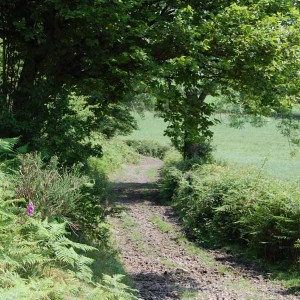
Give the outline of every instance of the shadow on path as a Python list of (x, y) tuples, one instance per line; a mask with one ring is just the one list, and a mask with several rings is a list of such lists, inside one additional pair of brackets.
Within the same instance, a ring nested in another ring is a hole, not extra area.
[(199, 293), (199, 288), (198, 283), (193, 279), (189, 277), (183, 276), (177, 271), (173, 271), (171, 272), (166, 272), (162, 275), (151, 273), (143, 273), (133, 274), (133, 278), (136, 283), (140, 295), (144, 300), (157, 299), (161, 300), (168, 299), (181, 299), (181, 295), (184, 294)]
[[(198, 247), (210, 255), (217, 264), (208, 267), (199, 254), (190, 254), (183, 246), (176, 243), (176, 238), (181, 238), (184, 234), (180, 233), (181, 223), (172, 207), (167, 204), (162, 203), (160, 199), (159, 186), (158, 182), (148, 182), (143, 176), (140, 180), (136, 176), (137, 166), (133, 166), (135, 173), (129, 169), (124, 179), (120, 178), (111, 183), (114, 203), (124, 205), (126, 211), (135, 220), (131, 228), (122, 227), (122, 220), (116, 221), (117, 227), (117, 235), (122, 248), (124, 262), (127, 267), (141, 297), (147, 300), (154, 299), (165, 300), (170, 299), (256, 299), (252, 297), (259, 299), (300, 299), (296, 296), (287, 296), (295, 290), (273, 285), (265, 281), (268, 276), (267, 272), (253, 263), (246, 262), (242, 257), (214, 249)], [(160, 232), (154, 229), (148, 218), (155, 215), (168, 222), (176, 228), (178, 236), (173, 237), (169, 234)], [(155, 256), (147, 256), (134, 242), (148, 244), (155, 249)], [(250, 285), (244, 291), (239, 288), (234, 288), (234, 284), (245, 277)], [(165, 258), (177, 265), (170, 269), (159, 260)], [(138, 172), (145, 175), (148, 166), (140, 165), (143, 169)], [(223, 267), (229, 271), (228, 273), (219, 271), (217, 265)], [(204, 298), (200, 298), (197, 294), (203, 292)], [(182, 295), (188, 295), (188, 298), (182, 298)], [(268, 298), (258, 298), (262, 295)], [(257, 295), (253, 288), (258, 290)]]
[(148, 183), (120, 182), (112, 182), (112, 188), (115, 194), (114, 201), (124, 204), (142, 203), (148, 200), (149, 204), (165, 206), (166, 204), (158, 203), (160, 198), (159, 192), (159, 188), (157, 183)]

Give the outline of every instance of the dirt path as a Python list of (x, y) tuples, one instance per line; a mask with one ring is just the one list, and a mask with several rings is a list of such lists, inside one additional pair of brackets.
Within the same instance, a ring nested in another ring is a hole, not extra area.
[(114, 228), (114, 237), (122, 258), (125, 268), (134, 281), (142, 299), (200, 299), (217, 300), (226, 299), (247, 300), (254, 299), (259, 300), (268, 299), (300, 299), (300, 297), (288, 295), (286, 291), (278, 285), (268, 282), (261, 276), (250, 270), (246, 270), (230, 261), (226, 255), (219, 252), (204, 250), (195, 246), (184, 238), (179, 226), (179, 222), (173, 212), (172, 208), (157, 203), (158, 195), (156, 183), (158, 171), (161, 166), (161, 161), (153, 158), (143, 158), (139, 165), (128, 165), (123, 174), (113, 178), (115, 185), (116, 202), (125, 207), (125, 211), (118, 217), (111, 218), (110, 221)]

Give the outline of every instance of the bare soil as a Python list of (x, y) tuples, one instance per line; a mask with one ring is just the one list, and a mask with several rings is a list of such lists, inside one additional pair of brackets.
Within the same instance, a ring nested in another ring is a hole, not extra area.
[(115, 203), (124, 206), (124, 210), (119, 216), (111, 217), (110, 221), (113, 226), (113, 238), (116, 242), (123, 263), (126, 270), (131, 277), (142, 299), (197, 299), (218, 300), (225, 299), (248, 300), (252, 299), (261, 300), (266, 299), (271, 300), (287, 300), (300, 299), (300, 295), (292, 295), (279, 284), (267, 280), (264, 273), (260, 273), (249, 266), (243, 266), (231, 256), (219, 251), (206, 250), (196, 246), (185, 239), (178, 219), (170, 206), (159, 204), (159, 197), (157, 183), (159, 171), (162, 163), (159, 159), (144, 157), (138, 165), (128, 165), (123, 172), (112, 179), (114, 185)]

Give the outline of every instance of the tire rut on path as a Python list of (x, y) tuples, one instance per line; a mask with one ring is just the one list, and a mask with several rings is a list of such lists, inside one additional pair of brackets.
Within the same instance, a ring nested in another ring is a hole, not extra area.
[[(166, 300), (170, 299), (229, 300), (248, 300), (252, 299), (263, 300), (279, 300), (283, 299), (292, 300), (300, 298), (294, 295), (288, 295), (281, 286), (267, 281), (257, 274), (247, 272), (226, 262), (222, 253), (215, 251), (208, 251), (198, 248), (184, 238), (180, 228), (180, 224), (171, 207), (157, 203), (158, 195), (157, 185), (158, 171), (163, 163), (159, 159), (144, 157), (138, 165), (128, 165), (121, 174), (113, 178), (116, 203), (124, 206), (124, 212), (118, 217), (112, 217), (108, 220), (113, 226), (113, 238), (116, 242), (124, 267), (133, 280), (141, 298), (147, 300), (153, 299)], [(220, 262), (223, 258), (225, 262)]]

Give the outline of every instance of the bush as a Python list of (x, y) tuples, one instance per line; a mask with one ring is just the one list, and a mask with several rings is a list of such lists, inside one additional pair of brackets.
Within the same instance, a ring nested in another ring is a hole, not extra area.
[(213, 244), (218, 246), (230, 243), (235, 243), (248, 246), (260, 256), (272, 261), (284, 259), (298, 260), (300, 252), (296, 245), (300, 238), (300, 192), (299, 187), (291, 183), (282, 182), (260, 176), (256, 170), (234, 169), (229, 166), (222, 166), (214, 164), (208, 164), (195, 167), (187, 171), (182, 171), (170, 165), (162, 172), (162, 193), (171, 198), (179, 213), (186, 228), (199, 242)]
[(163, 159), (166, 153), (166, 152), (170, 150), (170, 146), (162, 145), (154, 141), (144, 140), (125, 140), (126, 144), (131, 147), (138, 153), (145, 156), (155, 157), (161, 159)]
[[(101, 146), (91, 142), (92, 134), (98, 127), (98, 120), (95, 110), (95, 106), (90, 104), (90, 99), (87, 97), (76, 95), (76, 93), (63, 88), (60, 91), (51, 97), (46, 96), (47, 104), (40, 110), (40, 114), (34, 118), (36, 126), (29, 126), (24, 119), (24, 125), (27, 129), (27, 137), (29, 135), (30, 149), (39, 151), (48, 161), (52, 157), (57, 156), (60, 164), (71, 166), (80, 162), (84, 164), (91, 155), (101, 155)], [(45, 84), (38, 90), (34, 91), (34, 96), (36, 103), (45, 103), (45, 93), (49, 92), (49, 82)], [(38, 101), (40, 97), (44, 98)]]
[(99, 173), (102, 173), (108, 175), (123, 167), (124, 164), (129, 163), (136, 163), (140, 158), (139, 154), (123, 142), (119, 140), (115, 139), (107, 140), (100, 136), (98, 137), (99, 141), (102, 145), (103, 153), (102, 157), (91, 157), (88, 162), (89, 168)]
[(36, 208), (36, 212), (39, 213), (42, 219), (49, 217), (63, 218), (70, 217), (75, 210), (77, 204), (83, 196), (81, 189), (84, 185), (88, 183), (88, 178), (79, 175), (77, 168), (70, 170), (58, 168), (58, 161), (56, 157), (53, 157), (48, 164), (44, 164), (39, 154), (35, 153), (36, 154), (28, 154), (20, 157), (20, 166), (17, 187), (17, 197), (24, 198), (28, 201), (32, 201)]
[(175, 151), (168, 151), (165, 155), (163, 168), (161, 169), (160, 192), (161, 197), (164, 202), (169, 202), (173, 200), (173, 197), (178, 187), (179, 183), (181, 180), (183, 174), (180, 169), (179, 166), (182, 160), (182, 156), (179, 152)]
[(101, 238), (106, 238), (107, 230), (100, 229), (99, 225), (104, 221), (105, 213), (104, 208), (101, 206), (107, 197), (107, 179), (99, 174), (93, 174), (93, 178), (80, 175), (79, 170), (75, 167), (68, 169), (59, 167), (57, 158), (52, 158), (48, 164), (44, 164), (39, 154), (27, 154), (20, 157), (20, 167), (17, 181), (16, 192), (17, 198), (24, 198), (27, 202), (32, 201), (35, 207), (35, 214), (38, 214), (41, 219), (50, 218), (54, 218), (58, 220), (67, 220), (73, 229), (79, 228), (87, 234)]
[(16, 204), (23, 203), (24, 199), (14, 199), (14, 185), (11, 178), (0, 172), (0, 246), (0, 300), (18, 299), (23, 300), (64, 299), (106, 299), (110, 300), (121, 299), (137, 299), (134, 295), (134, 291), (120, 281), (121, 277), (104, 275), (102, 280), (97, 283), (93, 281), (93, 275), (90, 264), (94, 261), (86, 255), (90, 251), (97, 251), (93, 247), (69, 240), (65, 222), (60, 223), (54, 220), (41, 220), (38, 215), (26, 216), (26, 208)]
[(109, 192), (110, 188), (108, 183), (107, 176), (104, 174), (91, 169), (89, 169), (89, 177), (92, 181), (88, 184), (85, 184), (81, 189), (82, 196), (80, 200), (76, 204), (76, 208), (73, 215), (75, 220), (79, 223), (82, 228), (84, 233), (91, 239), (102, 243), (102, 245), (107, 244), (109, 237), (109, 231), (108, 226), (105, 222), (106, 213), (106, 203), (109, 196)]
[(14, 199), (13, 186), (6, 176), (1, 173), (0, 192), (0, 218), (1, 222), (0, 233), (0, 241), (1, 245), (0, 252), (0, 287), (1, 295), (3, 295), (7, 289), (18, 288), (18, 284), (22, 283), (26, 280), (31, 281), (32, 277), (44, 278), (47, 269), (65, 266), (74, 271), (77, 276), (84, 280), (90, 281), (91, 277), (91, 270), (87, 265), (92, 262), (86, 257), (75, 252), (74, 249), (78, 249), (85, 251), (95, 249), (89, 246), (72, 242), (66, 236), (65, 223), (49, 222), (47, 219), (43, 221), (30, 217), (26, 215), (26, 208), (22, 208), (17, 204), (25, 201)]
[[(14, 165), (20, 168), (20, 173), (7, 172), (7, 165), (1, 165), (0, 178), (0, 300), (18, 299), (23, 300), (62, 299), (105, 299), (109, 300), (124, 299), (136, 299), (134, 290), (121, 282), (122, 275), (109, 276), (104, 274), (100, 279), (90, 266), (94, 260), (90, 257), (94, 255), (97, 249), (86, 244), (75, 242), (67, 227), (68, 223), (64, 219), (74, 222), (80, 222), (80, 226), (89, 232), (88, 240), (95, 237), (99, 246), (99, 233), (103, 240), (103, 233), (108, 234), (107, 226), (103, 226), (104, 211), (101, 205), (107, 192), (106, 183), (106, 177), (102, 174), (89, 170), (90, 178), (80, 175), (76, 169), (70, 170), (57, 167), (57, 158), (51, 158), (49, 165), (42, 162), (40, 155), (36, 154), (28, 154), (19, 158), (19, 164)], [(29, 213), (27, 206), (31, 200), (34, 204), (35, 213)], [(3, 147), (0, 138), (0, 148), (15, 156), (11, 148)], [(20, 196), (25, 196), (20, 199), (15, 199), (17, 190)], [(103, 273), (99, 269), (97, 273)]]

